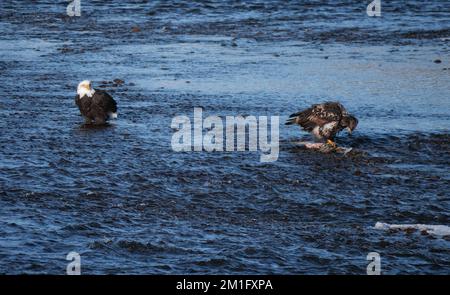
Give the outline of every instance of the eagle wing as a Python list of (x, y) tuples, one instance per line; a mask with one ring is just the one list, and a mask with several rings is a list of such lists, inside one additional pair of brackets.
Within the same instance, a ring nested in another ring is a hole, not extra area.
[(76, 95), (75, 98), (75, 103), (80, 109), (80, 105), (81, 103), (79, 95)]
[(76, 95), (75, 100), (75, 102), (79, 109), (81, 114), (84, 116), (88, 116), (88, 115), (90, 112), (92, 100), (89, 98), (84, 97), (82, 98), (81, 99), (79, 95)]
[(92, 106), (96, 108), (98, 113), (99, 112), (104, 112), (104, 114), (113, 113), (117, 112), (117, 104), (115, 100), (105, 91), (103, 90), (99, 90), (95, 89), (95, 93), (92, 97)]
[(343, 115), (346, 111), (344, 107), (340, 103), (336, 102), (327, 102), (322, 104), (316, 104), (305, 110), (292, 114), (289, 118), (286, 123), (288, 125), (293, 124), (297, 124), (301, 126), (306, 131), (311, 132), (317, 127), (319, 127), (319, 131), (321, 136), (328, 138), (333, 136), (338, 130), (339, 123)]
[(81, 99), (78, 94), (75, 98), (75, 102), (79, 109), (82, 115), (89, 118), (107, 118), (112, 113), (117, 113), (117, 104), (115, 100), (105, 91), (96, 89), (94, 94), (91, 98), (85, 95)]

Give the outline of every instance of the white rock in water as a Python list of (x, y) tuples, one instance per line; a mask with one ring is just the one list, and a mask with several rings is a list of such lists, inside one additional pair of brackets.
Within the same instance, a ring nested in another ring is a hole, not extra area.
[(413, 229), (421, 231), (425, 231), (426, 233), (438, 236), (450, 236), (450, 227), (445, 225), (437, 225), (415, 224), (391, 224), (379, 222), (375, 223), (375, 228), (378, 229), (388, 230), (391, 229), (404, 230), (408, 230)]

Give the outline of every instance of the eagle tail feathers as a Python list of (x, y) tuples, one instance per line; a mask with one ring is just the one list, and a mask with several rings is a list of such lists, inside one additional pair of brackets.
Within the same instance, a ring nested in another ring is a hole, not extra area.
[(285, 123), (285, 125), (291, 125), (296, 123), (296, 119), (298, 118), (294, 117), (291, 117), (293, 118), (289, 118)]
[(118, 113), (116, 112), (109, 112), (108, 114), (110, 119), (117, 119), (118, 115)]
[(296, 123), (303, 126), (303, 124), (304, 124), (309, 121), (309, 118), (311, 114), (311, 111), (312, 110), (308, 109), (306, 110), (292, 114), (290, 116), (286, 123), (286, 125), (290, 125)]

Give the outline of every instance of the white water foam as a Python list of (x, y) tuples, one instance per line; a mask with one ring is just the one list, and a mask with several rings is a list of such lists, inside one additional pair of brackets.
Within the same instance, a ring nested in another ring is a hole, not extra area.
[(415, 224), (391, 224), (380, 222), (375, 223), (375, 228), (378, 229), (387, 230), (391, 229), (404, 230), (409, 230), (413, 229), (418, 230), (422, 232), (424, 231), (429, 234), (437, 236), (450, 236), (450, 227), (445, 225), (437, 225)]

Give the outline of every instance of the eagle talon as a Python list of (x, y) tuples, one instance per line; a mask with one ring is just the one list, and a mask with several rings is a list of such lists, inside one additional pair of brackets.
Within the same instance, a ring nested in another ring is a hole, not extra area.
[(336, 143), (329, 139), (328, 139), (326, 143), (328, 145), (334, 148), (338, 147), (337, 146)]

